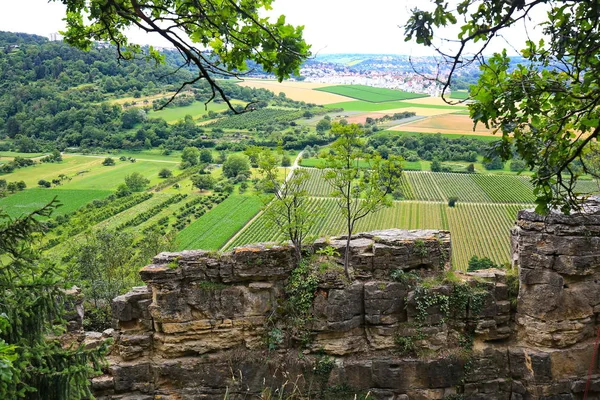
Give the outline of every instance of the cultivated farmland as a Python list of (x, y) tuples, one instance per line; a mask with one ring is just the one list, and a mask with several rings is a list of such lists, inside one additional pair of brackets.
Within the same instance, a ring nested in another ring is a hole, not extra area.
[(194, 249), (217, 250), (221, 247), (255, 215), (259, 212), (263, 204), (259, 197), (255, 196), (235, 195), (231, 195), (224, 201), (218, 205), (208, 213), (204, 215), (179, 233), (178, 238), (178, 247), (180, 250), (189, 249)]
[[(390, 228), (415, 229), (439, 229), (450, 230), (452, 234), (453, 264), (456, 268), (465, 269), (471, 255), (486, 256), (499, 263), (509, 262), (510, 252), (509, 229), (513, 226), (517, 211), (524, 207), (519, 205), (489, 204), (460, 204), (453, 209), (442, 203), (431, 203), (407, 201), (393, 202), (392, 207), (380, 211), (361, 220), (357, 227), (356, 232)], [(341, 215), (333, 199), (315, 198), (311, 200), (311, 211), (319, 216), (318, 221), (311, 233), (317, 236), (343, 234), (344, 226)], [(283, 236), (275, 233), (268, 228), (264, 217), (260, 216), (245, 228), (229, 248), (251, 243), (283, 240)]]
[[(535, 200), (532, 187), (527, 178), (513, 175), (494, 175), (447, 173), (440, 173), (421, 171), (405, 171), (400, 184), (404, 199), (411, 200), (445, 202), (451, 197), (457, 197), (459, 202), (480, 203), (510, 203), (531, 204)], [(322, 177), (323, 170), (307, 167), (310, 177), (306, 185), (306, 189), (311, 196), (322, 197), (328, 197), (332, 190)], [(592, 191), (591, 184), (589, 189)]]
[(377, 103), (427, 97), (427, 95), (405, 92), (398, 90), (394, 90), (390, 89), (373, 87), (361, 85), (336, 85), (317, 88), (315, 90), (328, 92), (364, 101)]
[(478, 135), (482, 135), (489, 136), (493, 135), (492, 130), (486, 128), (483, 124), (478, 124), (474, 132), (473, 129), (473, 122), (468, 115), (450, 114), (444, 115), (434, 115), (429, 118), (390, 128), (390, 130), (396, 130), (423, 133), (461, 134)]
[(289, 98), (293, 100), (321, 105), (346, 101), (350, 100), (350, 98), (326, 92), (314, 90), (314, 89), (328, 85), (315, 83), (289, 81), (279, 82), (275, 80), (245, 80), (239, 83), (240, 86), (261, 89), (259, 88), (270, 90), (277, 94), (283, 92)]

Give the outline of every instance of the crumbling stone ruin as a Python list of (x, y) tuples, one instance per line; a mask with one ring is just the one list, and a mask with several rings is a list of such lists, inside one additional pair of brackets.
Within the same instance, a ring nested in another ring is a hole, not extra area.
[[(312, 398), (437, 399), (583, 399), (600, 315), (600, 206), (591, 202), (584, 211), (569, 216), (554, 214), (544, 217), (522, 210), (512, 231), (514, 271), (488, 270), (465, 274), (450, 271), (451, 244), (449, 232), (388, 230), (357, 234), (351, 241), (351, 281), (337, 262), (346, 245), (343, 236), (314, 244), (312, 263), (303, 267), (303, 274), (293, 272), (292, 252), (285, 246), (255, 245), (220, 254), (198, 251), (159, 254), (140, 274), (146, 285), (113, 300), (114, 333), (107, 374), (93, 379), (94, 389), (98, 399), (144, 400), (157, 399), (228, 399), (274, 398), (282, 390)], [(600, 398), (600, 377), (597, 358), (591, 367), (588, 399)]]

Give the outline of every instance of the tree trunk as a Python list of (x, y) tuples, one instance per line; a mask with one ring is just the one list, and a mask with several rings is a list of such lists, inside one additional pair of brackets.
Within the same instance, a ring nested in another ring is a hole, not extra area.
[(344, 260), (344, 269), (346, 276), (346, 277), (350, 279), (349, 268), (350, 247), (351, 236), (352, 228), (349, 226), (348, 234), (346, 242), (346, 246)]

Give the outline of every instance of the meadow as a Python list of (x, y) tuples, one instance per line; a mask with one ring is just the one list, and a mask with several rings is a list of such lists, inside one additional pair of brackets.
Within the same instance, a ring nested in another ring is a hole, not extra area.
[(348, 97), (363, 101), (377, 103), (402, 100), (415, 99), (415, 98), (428, 97), (427, 95), (407, 92), (396, 90), (360, 85), (336, 85), (316, 88), (314, 89), (318, 91), (323, 91)]
[(55, 198), (61, 203), (52, 216), (60, 215), (72, 212), (95, 199), (101, 199), (106, 197), (113, 192), (106, 190), (82, 190), (52, 189), (32, 188), (8, 196), (0, 199), (0, 206), (10, 217), (14, 218), (29, 213), (42, 207)]

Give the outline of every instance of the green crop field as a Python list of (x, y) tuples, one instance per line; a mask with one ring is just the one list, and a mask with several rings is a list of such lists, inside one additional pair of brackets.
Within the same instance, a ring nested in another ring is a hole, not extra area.
[(25, 214), (40, 208), (47, 204), (55, 197), (60, 201), (62, 205), (56, 209), (52, 216), (60, 215), (71, 212), (88, 203), (95, 199), (101, 199), (111, 194), (111, 191), (103, 190), (69, 190), (57, 188), (48, 189), (32, 188), (10, 195), (7, 197), (0, 199), (0, 208), (4, 210), (8, 215), (14, 218), (20, 215)]
[(317, 88), (315, 90), (337, 94), (364, 101), (376, 103), (392, 101), (413, 99), (417, 98), (428, 97), (427, 95), (405, 92), (398, 90), (394, 90), (390, 89), (373, 87), (361, 85), (338, 85), (332, 86)]
[[(450, 208), (446, 204), (405, 201), (393, 203), (392, 207), (382, 210), (358, 222), (356, 232), (393, 228), (410, 229), (439, 229), (450, 230), (452, 235), (453, 265), (459, 269), (465, 269), (471, 256), (486, 256), (498, 263), (510, 262), (510, 229), (513, 225), (518, 210), (525, 207), (520, 205), (490, 204), (459, 204), (454, 208)], [(343, 233), (344, 227), (341, 214), (337, 208), (334, 199), (314, 198), (311, 202), (311, 210), (318, 215), (318, 222), (310, 232), (316, 236), (334, 235)], [(229, 248), (252, 243), (284, 240), (283, 236), (268, 228), (265, 218), (261, 215), (242, 231)]]
[[(438, 173), (422, 171), (405, 171), (400, 183), (400, 188), (403, 194), (404, 199), (411, 200), (445, 202), (451, 197), (457, 197), (459, 202), (480, 203), (512, 203), (531, 204), (535, 200), (531, 184), (526, 177), (511, 175), (492, 175), (449, 173)], [(310, 175), (310, 179), (306, 182), (306, 189), (311, 196), (328, 197), (332, 190), (321, 176), (324, 171), (314, 168), (306, 168)], [(593, 190), (593, 181), (584, 181), (582, 188), (587, 188), (589, 192)]]
[(131, 219), (135, 218), (136, 216), (145, 212), (162, 203), (171, 197), (172, 195), (160, 193), (155, 194), (149, 199), (107, 219), (96, 226), (99, 227), (109, 229), (114, 229)]
[(230, 195), (227, 199), (218, 205), (184, 229), (177, 236), (179, 250), (191, 249), (218, 250), (253, 217), (257, 214), (263, 205), (262, 201), (258, 196)]
[(324, 106), (329, 109), (338, 108), (342, 108), (346, 111), (354, 111), (373, 112), (385, 110), (392, 110), (404, 108), (423, 108), (461, 111), (468, 108), (460, 106), (422, 104), (399, 101), (394, 101), (377, 103), (355, 100), (357, 101), (351, 101), (328, 104)]
[(535, 197), (533, 194), (533, 188), (528, 178), (516, 176), (500, 175), (485, 175), (473, 174), (472, 177), (479, 186), (485, 191), (492, 201), (499, 202), (531, 203), (535, 201)]

